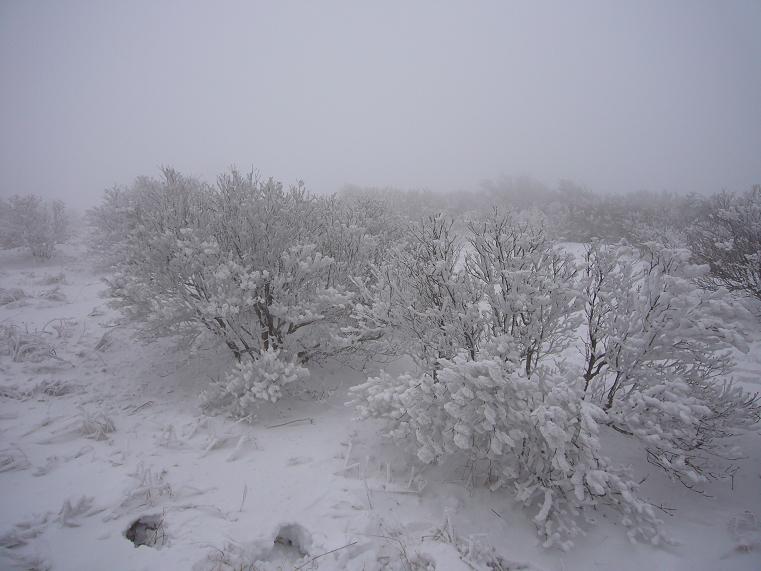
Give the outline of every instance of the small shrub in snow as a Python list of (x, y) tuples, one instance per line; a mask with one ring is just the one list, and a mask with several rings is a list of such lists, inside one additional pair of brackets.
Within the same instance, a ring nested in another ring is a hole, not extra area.
[(27, 456), (18, 446), (13, 446), (15, 447), (0, 450), (0, 473), (9, 471), (22, 470), (29, 468), (31, 464)]
[(25, 292), (21, 288), (16, 288), (8, 289), (0, 288), (0, 306), (9, 304), (25, 298), (26, 296)]
[(621, 521), (630, 528), (632, 538), (659, 541), (658, 522), (650, 506), (637, 497), (635, 484), (624, 471), (611, 465), (603, 455), (598, 437), (599, 423), (605, 415), (598, 407), (581, 399), (580, 386), (536, 373), (532, 378), (498, 356), (484, 356), (472, 361), (462, 353), (451, 361), (442, 360), (438, 378), (403, 375), (397, 379), (385, 374), (353, 389), (357, 397), (355, 403), (362, 418), (382, 418), (388, 421), (388, 436), (399, 441), (412, 439), (418, 458), (427, 464), (454, 455), (468, 455), (471, 461), (480, 461), (489, 466), (489, 484), (492, 489), (507, 487), (513, 490), (516, 498), (534, 513), (533, 518), (547, 545), (569, 546), (568, 540), (582, 531), (577, 522), (583, 509), (609, 505), (621, 511)]
[(38, 295), (39, 298), (44, 299), (50, 301), (59, 302), (63, 302), (67, 301), (66, 294), (61, 290), (60, 286), (56, 285), (55, 287), (45, 290), (41, 291)]
[(60, 201), (43, 201), (40, 197), (33, 195), (15, 195), (6, 200), (0, 199), (0, 247), (7, 248), (22, 247), (29, 248), (34, 257), (49, 258), (53, 255), (56, 244), (63, 242), (68, 236), (68, 221), (64, 212), (64, 204)]
[(204, 392), (203, 399), (204, 407), (211, 412), (223, 412), (235, 418), (252, 418), (261, 402), (276, 402), (283, 394), (284, 386), (307, 377), (309, 373), (307, 369), (295, 363), (284, 361), (277, 350), (268, 349), (256, 361), (248, 359), (237, 363), (234, 369), (222, 381), (215, 383)]
[(715, 459), (734, 454), (722, 440), (748, 428), (758, 421), (761, 408), (757, 395), (749, 394), (727, 380), (732, 368), (731, 349), (747, 350), (742, 329), (752, 318), (741, 306), (732, 306), (723, 293), (701, 290), (695, 284), (695, 279), (705, 275), (707, 268), (690, 264), (687, 251), (667, 248), (649, 242), (640, 251), (590, 244), (585, 257), (581, 287), (587, 325), (584, 340), (586, 360), (583, 373), (586, 395), (605, 410), (607, 424), (622, 433), (640, 439), (645, 446), (648, 460), (690, 487), (713, 476)]
[(392, 218), (380, 204), (370, 201), (341, 201), (309, 195), (302, 183), (288, 188), (271, 179), (262, 180), (252, 174), (245, 176), (234, 170), (219, 177), (216, 186), (208, 185), (166, 168), (162, 180), (139, 178), (131, 188), (108, 191), (101, 206), (90, 211), (96, 253), (115, 273), (109, 284), (115, 302), (129, 317), (143, 323), (145, 336), (179, 335), (188, 346), (194, 346), (202, 335), (211, 335), (225, 345), (238, 363), (233, 373), (210, 389), (206, 396), (206, 408), (226, 411), (234, 416), (249, 416), (255, 402), (278, 400), (281, 386), (306, 375), (302, 365), (356, 350), (360, 343), (378, 334), (360, 331), (352, 312), (359, 282), (368, 277), (368, 261), (384, 259), (395, 234)]
[[(146, 505), (155, 506), (164, 496), (172, 496), (172, 489), (167, 479), (168, 474), (167, 470), (155, 471), (140, 462), (133, 473), (128, 474), (134, 479), (132, 485), (125, 491), (124, 498), (120, 504), (119, 508), (132, 508)], [(119, 517), (123, 511), (119, 509), (113, 511), (112, 517)]]
[(754, 297), (761, 301), (761, 185), (756, 185), (749, 191), (741, 195), (723, 193), (715, 196), (707, 201), (708, 211), (698, 219), (689, 232), (688, 239), (689, 248), (697, 262), (709, 265), (711, 272), (701, 277), (701, 283), (710, 288), (724, 287), (730, 291)]
[(375, 351), (391, 355), (406, 354), (416, 361), (419, 367), (436, 377), (439, 358), (453, 358), (460, 349), (476, 354), (484, 324), (479, 307), (479, 302), (483, 295), (481, 288), (466, 274), (456, 271), (462, 256), (462, 245), (459, 237), (453, 229), (453, 221), (442, 216), (431, 216), (408, 228), (404, 245), (389, 253), (386, 263), (376, 268), (374, 278), (368, 286), (361, 287), (359, 300), (355, 307), (353, 316), (357, 325), (348, 331), (357, 338), (376, 339)]
[[(126, 312), (135, 319), (146, 322), (150, 331), (155, 334), (186, 333), (193, 336), (204, 329), (222, 338), (237, 358), (248, 352), (254, 357), (263, 342), (258, 336), (262, 332), (245, 322), (249, 315), (241, 316), (241, 305), (250, 299), (251, 305), (262, 300), (262, 305), (268, 305), (267, 292), (247, 291), (244, 286), (258, 284), (257, 275), (265, 283), (272, 266), (250, 267), (240, 259), (250, 255), (243, 242), (235, 242), (227, 249), (228, 236), (222, 234), (236, 230), (236, 220), (223, 218), (234, 215), (233, 208), (246, 209), (242, 204), (227, 204), (226, 197), (242, 199), (244, 194), (236, 183), (226, 188), (229, 192), (217, 195), (207, 186), (167, 169), (162, 182), (142, 178), (130, 189), (113, 193), (107, 196), (123, 195), (127, 206), (119, 233), (112, 238), (117, 272), (117, 277), (112, 282), (112, 291)], [(122, 210), (107, 202), (91, 214), (100, 232), (113, 231), (107, 223)], [(263, 240), (250, 242), (264, 251)], [(255, 277), (250, 275), (251, 270), (259, 270)], [(236, 326), (239, 322), (250, 334)], [(219, 219), (212, 216), (213, 211), (220, 214)], [(278, 252), (272, 252), (276, 263)]]
[(378, 255), (377, 248), (384, 241), (368, 236), (368, 231), (357, 223), (367, 222), (367, 216), (352, 209), (339, 209), (338, 215), (352, 220), (336, 220), (328, 201), (311, 196), (301, 184), (288, 188), (273, 180), (265, 181), (233, 171), (220, 177), (216, 186), (209, 186), (165, 168), (163, 180), (139, 179), (131, 189), (109, 191), (102, 205), (91, 212), (96, 235), (116, 276), (110, 281), (112, 294), (128, 316), (144, 323), (146, 335), (184, 335), (190, 345), (201, 334), (208, 333), (221, 340), (237, 360), (257, 360), (270, 349), (279, 352), (285, 360), (303, 363), (331, 356), (350, 348), (341, 331), (350, 321), (353, 293), (349, 273), (364, 267), (365, 256)]
[(38, 363), (50, 358), (55, 358), (55, 349), (38, 334), (25, 331), (15, 324), (0, 324), (0, 355), (5, 355), (10, 356), (13, 362), (27, 362)]
[(570, 344), (579, 324), (575, 283), (577, 268), (572, 256), (558, 248), (549, 237), (542, 217), (535, 213), (520, 215), (509, 211), (504, 213), (495, 210), (489, 217), (469, 223), (469, 240), (471, 252), (466, 259), (466, 272), (481, 287), (489, 307), (489, 320), (490, 336), (510, 336), (528, 377), (538, 367), (544, 358), (556, 355)]
[(81, 413), (81, 420), (80, 433), (87, 438), (98, 440), (107, 440), (110, 434), (116, 430), (113, 421), (102, 412), (91, 414), (83, 410)]
[(82, 495), (75, 502), (70, 499), (65, 500), (55, 519), (61, 527), (80, 527), (82, 518), (88, 517), (103, 511), (103, 508), (97, 508), (93, 497)]
[(15, 385), (7, 386), (0, 386), (0, 397), (18, 400), (25, 400), (36, 397), (59, 397), (67, 395), (78, 389), (78, 385), (62, 380), (56, 380), (48, 379), (39, 382), (30, 389), (26, 388), (22, 389)]
[(747, 553), (758, 549), (761, 545), (761, 520), (752, 512), (747, 510), (740, 514), (736, 515), (730, 518), (727, 526), (731, 536), (736, 543), (735, 548), (736, 551)]
[[(531, 565), (506, 560), (498, 554), (494, 547), (485, 543), (474, 537), (463, 537), (457, 534), (449, 517), (446, 517), (444, 525), (436, 529), (429, 535), (424, 536), (421, 541), (421, 546), (427, 546), (431, 543), (450, 545), (455, 548), (457, 558), (467, 564), (468, 569), (474, 569), (494, 571), (530, 571), (535, 568)], [(446, 563), (437, 559), (436, 563), (441, 564)]]

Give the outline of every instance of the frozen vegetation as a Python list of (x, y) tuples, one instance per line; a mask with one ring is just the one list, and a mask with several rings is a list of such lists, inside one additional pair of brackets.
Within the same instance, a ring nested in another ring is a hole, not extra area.
[(663, 194), (599, 196), (569, 184), (522, 193), (520, 180), (489, 183), (480, 192), (442, 195), (349, 187), (329, 198), (231, 169), (211, 185), (166, 168), (160, 177), (109, 190), (81, 227), (70, 230), (63, 204), (26, 196), (0, 201), (0, 561), (0, 567), (12, 569), (375, 570), (561, 570), (618, 569), (751, 570), (761, 568), (761, 403), (756, 393), (761, 382), (761, 188), (704, 198)]

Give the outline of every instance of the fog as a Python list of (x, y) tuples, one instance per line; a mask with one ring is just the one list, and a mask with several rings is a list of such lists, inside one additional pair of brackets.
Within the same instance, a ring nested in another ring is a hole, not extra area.
[(95, 2), (3, 2), (0, 6), (0, 195), (32, 192), (63, 199), (77, 207), (94, 202), (105, 187), (129, 183), (140, 174), (158, 174), (159, 165), (171, 165), (183, 172), (209, 180), (232, 164), (289, 182), (302, 178), (313, 192), (332, 192), (347, 184), (450, 190), (476, 188), (481, 180), (502, 175), (529, 175), (552, 186), (563, 177), (603, 193), (644, 189), (689, 192), (744, 190), (761, 178), (761, 4), (755, 0), (727, 2), (603, 2), (578, 3), (438, 2)]

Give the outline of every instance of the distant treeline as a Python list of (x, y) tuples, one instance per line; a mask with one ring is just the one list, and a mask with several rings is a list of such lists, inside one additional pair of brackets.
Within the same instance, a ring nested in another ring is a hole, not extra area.
[[(616, 242), (622, 239), (635, 244), (653, 238), (653, 230), (657, 229), (657, 238), (662, 241), (666, 238), (668, 242), (681, 241), (678, 237), (696, 221), (710, 212), (719, 198), (727, 193), (712, 196), (666, 192), (639, 191), (622, 194), (610, 194), (595, 192), (567, 180), (562, 181), (553, 189), (529, 177), (503, 177), (496, 180), (483, 181), (478, 190), (469, 191), (441, 192), (347, 185), (338, 192), (340, 197), (369, 198), (386, 202), (389, 208), (406, 217), (414, 219), (441, 212), (456, 218), (477, 217), (494, 208), (522, 210), (534, 209), (543, 213), (558, 239), (577, 242), (599, 239), (610, 242)], [(669, 236), (662, 235), (667, 231)]]

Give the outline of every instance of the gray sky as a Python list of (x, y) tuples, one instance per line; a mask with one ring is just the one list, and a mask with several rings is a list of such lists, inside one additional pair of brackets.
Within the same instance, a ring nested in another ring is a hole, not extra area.
[(155, 174), (164, 163), (209, 180), (232, 163), (289, 182), (302, 178), (312, 191), (334, 191), (345, 183), (449, 190), (476, 187), (479, 180), (504, 174), (530, 175), (550, 184), (567, 177), (598, 191), (660, 190), (691, 191), (743, 190), (761, 181), (761, 1), (743, 1), (455, 2), (368, 2), (0, 1), (0, 195), (32, 192), (61, 197), (78, 206), (94, 201), (106, 186), (129, 183), (139, 174)]

